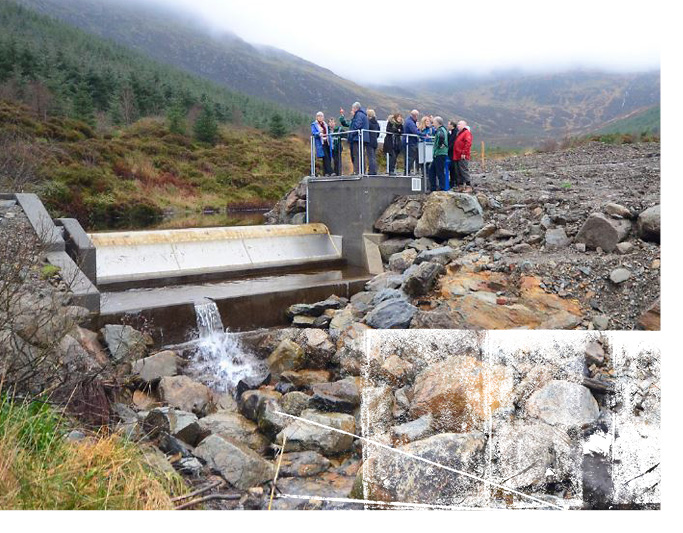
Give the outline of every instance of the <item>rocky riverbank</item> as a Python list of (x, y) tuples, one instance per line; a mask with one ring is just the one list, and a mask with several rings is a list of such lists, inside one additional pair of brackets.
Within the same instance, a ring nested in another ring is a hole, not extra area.
[[(488, 163), (487, 172), (474, 172), (475, 194), (443, 192), (397, 198), (375, 222), (375, 229), (387, 236), (379, 247), (386, 271), (368, 284), (366, 294), (356, 295), (342, 314), (375, 328), (538, 329), (659, 329), (660, 270), (659, 143), (612, 145), (592, 143), (564, 151), (515, 157)], [(291, 223), (305, 206), (305, 188), (300, 185), (289, 193), (270, 213), (269, 221)], [(304, 318), (295, 318), (295, 324), (306, 323)]]

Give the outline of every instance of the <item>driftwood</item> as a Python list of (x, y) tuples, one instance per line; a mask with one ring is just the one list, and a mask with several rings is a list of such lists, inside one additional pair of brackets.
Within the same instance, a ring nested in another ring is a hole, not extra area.
[(221, 480), (218, 480), (187, 494), (173, 498), (170, 501), (175, 502), (187, 499), (196, 496), (214, 488), (222, 486), (225, 482)]
[(180, 510), (185, 509), (204, 502), (214, 500), (239, 500), (242, 495), (240, 494), (216, 493), (192, 500), (181, 505), (176, 507), (175, 510)]

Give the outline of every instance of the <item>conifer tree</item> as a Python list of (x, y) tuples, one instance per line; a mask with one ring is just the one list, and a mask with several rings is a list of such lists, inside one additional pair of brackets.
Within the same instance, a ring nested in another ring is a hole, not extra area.
[(218, 132), (218, 126), (214, 114), (208, 105), (204, 105), (201, 112), (197, 118), (194, 125), (194, 135), (197, 140), (211, 144), (215, 144)]
[(279, 113), (276, 113), (271, 116), (269, 130), (271, 135), (276, 138), (282, 138), (287, 134), (287, 130), (284, 121), (282, 117)]

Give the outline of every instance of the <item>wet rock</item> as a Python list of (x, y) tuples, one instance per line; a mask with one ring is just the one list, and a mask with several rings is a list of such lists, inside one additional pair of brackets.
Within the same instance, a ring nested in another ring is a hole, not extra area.
[(605, 354), (604, 349), (600, 343), (596, 341), (592, 341), (587, 344), (585, 351), (586, 360), (588, 364), (596, 364), (601, 365), (604, 361)]
[(575, 238), (575, 242), (584, 243), (588, 248), (593, 249), (600, 248), (607, 252), (611, 252), (615, 249), (616, 245), (627, 237), (631, 228), (631, 222), (627, 220), (609, 218), (601, 213), (593, 213), (586, 220)]
[(164, 432), (159, 439), (159, 449), (166, 454), (171, 456), (179, 454), (183, 457), (193, 457), (192, 453), (194, 449), (193, 446), (178, 438)]
[(660, 315), (661, 311), (660, 300), (659, 297), (640, 317), (637, 324), (638, 329), (644, 330), (657, 331), (661, 329), (661, 322)]
[(189, 411), (201, 416), (209, 404), (211, 397), (211, 391), (204, 385), (191, 380), (188, 376), (181, 375), (181, 376), (162, 377), (159, 384), (159, 392), (162, 400), (172, 406), (184, 411)]
[(326, 370), (301, 370), (299, 371), (286, 371), (282, 373), (281, 378), (282, 380), (293, 384), (296, 388), (303, 389), (307, 388), (316, 383), (324, 383), (329, 381), (331, 377), (331, 373)]
[(617, 268), (610, 273), (610, 279), (614, 284), (619, 284), (627, 280), (631, 277), (631, 273), (628, 269), (624, 268)]
[(236, 413), (223, 411), (219, 411), (215, 413), (200, 419), (198, 423), (201, 437), (205, 440), (210, 435), (217, 435), (230, 438), (242, 444), (259, 453), (263, 453), (268, 449), (270, 442), (264, 435), (259, 432), (257, 424)]
[(487, 238), (493, 235), (497, 231), (497, 226), (493, 223), (486, 223), (475, 235), (476, 238)]
[(339, 338), (337, 342), (337, 351), (333, 359), (334, 363), (340, 366), (343, 374), (356, 376), (360, 375), (361, 365), (365, 358), (365, 339), (364, 334), (369, 329), (367, 325), (358, 323), (353, 323), (350, 327), (345, 330)]
[(303, 349), (296, 343), (289, 339), (283, 339), (277, 347), (267, 359), (267, 363), (273, 378), (278, 379), (282, 372), (289, 370), (298, 370), (303, 367), (305, 360), (305, 355)]
[[(299, 420), (295, 420), (276, 436), (276, 443), (282, 445), (283, 439), (286, 435), (286, 449), (290, 451), (299, 451), (310, 450), (317, 451), (325, 455), (336, 455), (351, 449), (354, 440), (353, 436), (344, 434)], [(350, 433), (355, 433), (355, 420), (352, 415), (343, 413), (325, 413), (311, 409), (307, 409), (301, 413), (301, 418)]]
[(363, 388), (362, 405), (363, 434), (367, 437), (382, 435), (388, 432), (393, 423), (394, 399), (392, 388), (386, 385), (382, 385), (373, 387), (367, 386)]
[(605, 213), (611, 216), (619, 218), (631, 218), (631, 213), (629, 209), (621, 205), (614, 203), (608, 203), (603, 208)]
[(272, 439), (290, 423), (292, 419), (281, 414), (279, 414), (284, 412), (280, 403), (274, 399), (267, 399), (259, 408), (257, 425), (260, 431), (270, 439)]
[(401, 234), (409, 235), (414, 233), (415, 228), (423, 212), (423, 203), (424, 197), (420, 195), (414, 195), (412, 196), (402, 196), (393, 201), (382, 214), (375, 223), (375, 229), (382, 233)]
[(624, 255), (628, 254), (632, 252), (634, 247), (632, 243), (628, 242), (621, 242), (616, 245), (616, 251), (620, 254)]
[(257, 390), (249, 390), (242, 393), (239, 404), (239, 412), (245, 417), (253, 421), (257, 421), (259, 411), (264, 402), (271, 399), (278, 401), (282, 398), (282, 394), (276, 391), (267, 389), (261, 389)]
[(182, 457), (174, 464), (178, 472), (186, 476), (191, 477), (197, 478), (202, 474), (203, 466), (201, 462), (197, 458), (193, 457)]
[(529, 253), (533, 251), (533, 247), (530, 244), (526, 243), (520, 243), (513, 246), (512, 246), (510, 250), (514, 253), (524, 254), (525, 253)]
[(505, 480), (505, 485), (515, 489), (530, 487), (541, 489), (552, 483), (572, 482), (580, 472), (580, 448), (574, 445), (562, 428), (554, 427), (538, 421), (516, 421), (494, 425), (490, 443), (493, 459), (492, 466), (495, 478)]
[(419, 253), (414, 262), (416, 265), (424, 262), (432, 262), (445, 265), (453, 259), (455, 252), (450, 246), (443, 246), (441, 247), (435, 248), (428, 250)]
[(365, 291), (378, 291), (387, 288), (399, 288), (403, 281), (403, 276), (393, 272), (385, 272), (376, 276), (367, 282), (365, 286)]
[(414, 233), (416, 237), (433, 237), (448, 238), (472, 234), (480, 230), (484, 225), (482, 209), (475, 196), (464, 194), (438, 191), (430, 194), (424, 204), (422, 216), (415, 227)]
[(252, 450), (229, 437), (217, 435), (211, 435), (200, 443), (195, 450), (196, 456), (204, 460), (210, 468), (219, 472), (230, 484), (239, 489), (244, 490), (273, 479), (275, 471), (274, 467), (270, 462), (266, 461)]
[(414, 376), (414, 365), (395, 354), (393, 354), (384, 361), (380, 369), (381, 375), (390, 383), (394, 385), (401, 385)]
[(310, 396), (300, 391), (294, 391), (284, 395), (281, 401), (282, 410), (286, 413), (295, 416), (300, 416), (303, 411), (309, 408), (310, 402)]
[(109, 324), (104, 326), (101, 331), (105, 344), (109, 350), (112, 358), (116, 361), (129, 359), (134, 360), (145, 356), (147, 348), (146, 338), (143, 334), (131, 327), (126, 325)]
[(197, 416), (192, 413), (166, 407), (151, 409), (143, 421), (143, 429), (150, 438), (154, 438), (159, 435), (164, 433), (169, 434), (181, 440), (190, 445), (195, 445), (198, 441), (200, 437), (200, 433)]
[(405, 444), (426, 438), (432, 435), (434, 431), (432, 428), (432, 416), (428, 414), (414, 420), (391, 428), (391, 433), (392, 441), (396, 444)]
[(307, 477), (314, 476), (329, 469), (331, 465), (330, 461), (320, 454), (314, 451), (303, 451), (301, 452), (292, 452), (283, 454), (280, 470), (280, 475), (284, 477)]
[(576, 426), (583, 426), (595, 422), (599, 415), (599, 407), (589, 389), (580, 384), (559, 380), (553, 380), (531, 396), (526, 405), (527, 412), (532, 416), (540, 419), (549, 425)]
[(297, 339), (305, 353), (306, 367), (312, 369), (323, 369), (327, 367), (335, 352), (335, 347), (328, 333), (319, 329), (305, 329)]
[(296, 304), (289, 307), (287, 311), (288, 316), (291, 318), (298, 315), (303, 315), (313, 317), (317, 317), (323, 314), (326, 310), (333, 309), (342, 309), (347, 303), (348, 300), (334, 296), (333, 296), (325, 300), (311, 304)]
[(383, 241), (379, 244), (379, 249), (382, 261), (386, 263), (392, 255), (401, 251), (406, 247), (407, 243), (411, 241), (412, 239), (408, 237), (403, 238), (393, 238), (387, 239)]
[(406, 276), (401, 288), (406, 294), (413, 297), (425, 295), (430, 292), (435, 285), (439, 276), (445, 273), (445, 269), (443, 265), (431, 262), (425, 262), (418, 265), (411, 271), (406, 272)]
[(489, 410), (494, 411), (500, 407), (511, 405), (513, 381), (510, 368), (500, 365), (486, 365), (470, 356), (452, 356), (446, 360), (430, 365), (415, 378), (410, 413), (414, 417), (431, 414), (434, 421), (434, 427), (442, 431), (469, 431), (482, 428), (483, 423), (489, 415)]
[(565, 248), (570, 244), (571, 240), (567, 236), (565, 232), (564, 228), (548, 229), (545, 234), (545, 246), (546, 250), (551, 251), (559, 250)]
[(175, 376), (177, 373), (177, 357), (174, 351), (166, 350), (145, 358), (133, 362), (132, 367), (132, 372), (137, 375), (145, 382), (152, 382), (168, 376)]
[(371, 306), (375, 306), (385, 301), (397, 298), (404, 299), (408, 296), (399, 289), (383, 289), (374, 294), (371, 302)]
[(389, 258), (388, 265), (390, 270), (399, 273), (404, 271), (414, 263), (417, 256), (417, 252), (413, 248), (409, 248), (394, 254)]
[(365, 316), (366, 325), (376, 329), (407, 329), (413, 317), (418, 309), (403, 299), (392, 299), (381, 303)]
[(418, 254), (427, 250), (439, 247), (439, 244), (435, 240), (425, 237), (420, 238), (411, 240), (405, 247), (415, 250)]
[(360, 393), (354, 378), (348, 378), (335, 382), (312, 385), (312, 389), (313, 395), (310, 400), (312, 407), (323, 411), (352, 412), (360, 403)]
[(640, 214), (637, 221), (637, 229), (639, 237), (644, 240), (658, 243), (660, 242), (661, 220), (661, 213), (660, 204), (647, 209)]
[[(374, 449), (368, 453), (364, 466), (359, 472), (367, 492), (361, 497), (372, 500), (408, 502), (442, 505), (458, 505), (469, 496), (476, 494), (481, 484), (476, 480), (441, 469), (407, 456), (380, 449)], [(480, 433), (459, 434), (451, 433), (444, 433), (397, 447), (401, 451), (478, 476), (484, 476), (485, 466), (485, 436)]]

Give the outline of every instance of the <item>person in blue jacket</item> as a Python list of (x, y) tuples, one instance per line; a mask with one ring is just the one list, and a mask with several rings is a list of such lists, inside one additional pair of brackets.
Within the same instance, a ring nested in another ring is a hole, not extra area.
[(316, 158), (323, 158), (323, 175), (328, 176), (332, 174), (331, 159), (331, 140), (329, 127), (324, 118), (324, 114), (321, 112), (316, 113), (316, 118), (311, 124), (311, 134), (314, 138), (316, 151)]
[(359, 131), (364, 130), (362, 140), (365, 145), (370, 141), (369, 130), (369, 120), (366, 113), (362, 108), (360, 102), (355, 102), (352, 106), (353, 117), (349, 125), (349, 129), (348, 140), (351, 150), (354, 170), (354, 174), (360, 174), (361, 170), (360, 168), (359, 135)]
[(407, 172), (410, 174), (416, 174), (419, 163), (418, 158), (418, 137), (421, 135), (417, 124), (417, 120), (419, 116), (418, 110), (413, 110), (407, 118), (404, 127), (404, 133), (412, 136), (406, 137), (406, 143)]

